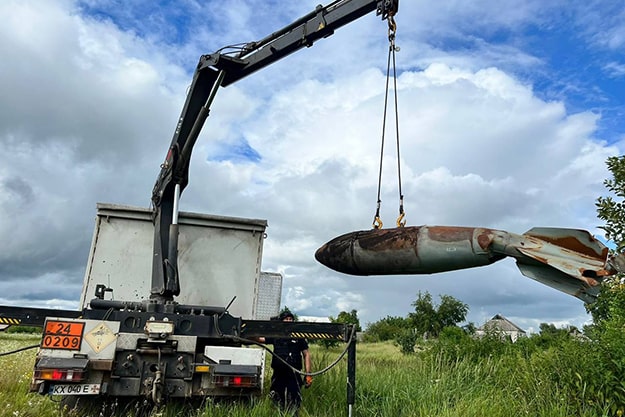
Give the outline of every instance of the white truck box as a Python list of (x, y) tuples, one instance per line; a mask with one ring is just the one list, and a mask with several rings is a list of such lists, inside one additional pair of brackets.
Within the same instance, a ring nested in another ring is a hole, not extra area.
[[(247, 319), (266, 320), (279, 312), (282, 276), (275, 273), (261, 273), (262, 248), (267, 224), (265, 220), (249, 219), (181, 212), (179, 218), (180, 229), (178, 262), (181, 294), (174, 300), (181, 304), (207, 306), (225, 306), (236, 296), (235, 300), (229, 308), (230, 314)], [(98, 203), (94, 232), (80, 302), (81, 308), (87, 308), (94, 295), (97, 284), (103, 284), (114, 291), (106, 293), (106, 298), (123, 301), (139, 301), (150, 297), (154, 232), (151, 209)]]

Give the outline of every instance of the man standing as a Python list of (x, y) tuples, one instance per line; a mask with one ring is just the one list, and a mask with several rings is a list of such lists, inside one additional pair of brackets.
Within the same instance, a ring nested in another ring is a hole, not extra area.
[[(274, 345), (274, 355), (272, 358), (271, 366), (273, 370), (269, 395), (279, 406), (293, 410), (296, 415), (301, 403), (301, 386), (304, 385), (307, 389), (312, 383), (312, 376), (305, 376), (305, 383), (300, 375), (292, 370), (291, 367), (301, 371), (303, 366), (306, 373), (310, 373), (311, 369), (311, 358), (307, 341), (303, 339), (267, 338), (259, 341)], [(288, 310), (281, 313), (279, 317), (280, 321), (289, 322), (294, 321), (294, 315)], [(276, 358), (277, 355), (280, 359)]]

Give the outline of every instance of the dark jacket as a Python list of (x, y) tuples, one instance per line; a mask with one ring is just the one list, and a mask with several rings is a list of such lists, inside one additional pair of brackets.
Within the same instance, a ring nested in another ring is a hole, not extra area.
[[(278, 338), (274, 339), (267, 339), (266, 342), (274, 346), (274, 353), (296, 369), (301, 370), (303, 365), (302, 362), (302, 352), (309, 349), (308, 342), (304, 339), (289, 339)], [(289, 369), (285, 365), (274, 356), (272, 358), (271, 367), (275, 370), (284, 370)]]

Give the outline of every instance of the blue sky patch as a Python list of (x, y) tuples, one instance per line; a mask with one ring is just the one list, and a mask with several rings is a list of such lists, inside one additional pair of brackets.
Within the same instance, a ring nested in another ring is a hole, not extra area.
[(242, 138), (233, 143), (229, 142), (228, 143), (220, 142), (213, 144), (211, 151), (208, 156), (208, 160), (220, 162), (229, 161), (235, 163), (257, 163), (263, 160), (261, 156), (254, 148), (250, 146), (246, 139)]

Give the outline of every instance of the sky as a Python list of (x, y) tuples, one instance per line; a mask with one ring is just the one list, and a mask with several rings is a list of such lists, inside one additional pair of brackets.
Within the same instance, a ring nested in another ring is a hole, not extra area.
[[(261, 39), (315, 9), (316, 1), (233, 0), (229, 1), (3, 0), (0, 4), (0, 146), (0, 304), (77, 309), (91, 239), (97, 201), (149, 208), (152, 188), (169, 145), (198, 59), (223, 47)], [(488, 227), (520, 234), (538, 225), (584, 229), (601, 239), (603, 235), (595, 211), (595, 198), (608, 194), (602, 182), (610, 176), (605, 159), (623, 153), (625, 134), (625, 10), (621, 1), (512, 0), (504, 3), (490, 0), (402, 1), (396, 20), (396, 65), (402, 188), (407, 224)], [(528, 331), (537, 331), (540, 323), (581, 326), (591, 320), (581, 301), (522, 276), (510, 258), (486, 267), (430, 275), (355, 277), (334, 272), (314, 261), (314, 251), (324, 243), (346, 232), (370, 229), (376, 208), (388, 47), (387, 24), (372, 12), (312, 45), (218, 92), (209, 117), (194, 150), (189, 185), (182, 196), (181, 210), (268, 220), (262, 270), (284, 274), (283, 304), (303, 316), (327, 317), (355, 309), (363, 326), (387, 316), (407, 316), (419, 292), (453, 296), (470, 306), (467, 320), (479, 326), (498, 313)], [(399, 206), (394, 116), (389, 113), (383, 161), (381, 216), (386, 226), (394, 224)]]

